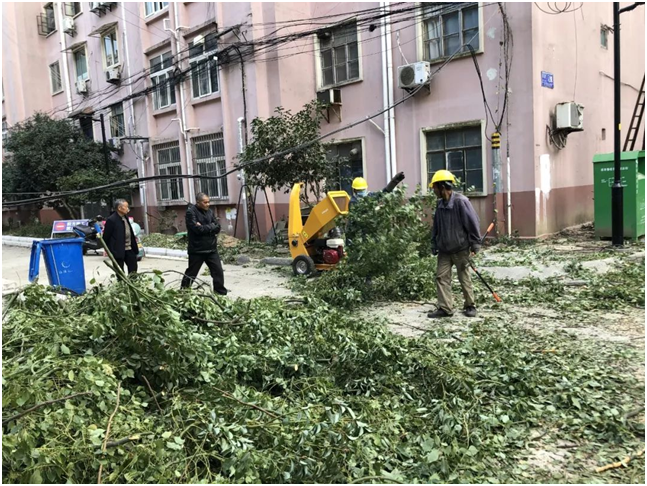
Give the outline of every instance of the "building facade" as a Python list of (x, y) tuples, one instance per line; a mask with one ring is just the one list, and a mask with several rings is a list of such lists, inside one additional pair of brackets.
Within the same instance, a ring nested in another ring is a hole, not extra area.
[[(404, 171), (410, 192), (419, 184), (425, 190), (434, 171), (445, 167), (460, 176), (480, 217), (483, 229), (497, 216), (499, 230), (533, 238), (593, 219), (593, 154), (613, 151), (613, 43), (611, 3), (589, 3), (560, 14), (552, 14), (545, 4), (508, 2), (500, 5), (487, 3), (273, 3), (152, 2), (4, 3), (3, 8), (3, 131), (38, 111), (75, 119), (88, 136), (101, 141), (101, 114), (110, 143), (120, 148), (122, 163), (143, 177), (154, 175), (221, 175), (231, 171), (254, 117), (269, 118), (277, 107), (296, 111), (314, 98), (331, 100), (321, 132), (338, 132), (326, 139), (331, 156), (347, 157), (346, 175), (366, 177), (372, 190), (380, 190), (395, 172)], [(233, 172), (220, 180), (170, 179), (142, 183), (133, 196), (134, 216), (141, 221), (147, 219), (151, 232), (165, 225), (183, 230), (183, 211), (199, 190), (211, 196), (225, 231), (233, 234), (240, 195), (239, 173)], [(644, 74), (645, 44), (644, 11), (622, 15), (622, 124), (628, 128)], [(255, 199), (261, 234), (268, 231), (273, 221), (287, 217), (287, 195), (270, 192)], [(557, 105), (566, 103), (580, 129), (570, 132), (555, 130)], [(492, 142), (497, 129), (502, 142), (498, 152)], [(240, 219), (237, 236), (244, 234)]]

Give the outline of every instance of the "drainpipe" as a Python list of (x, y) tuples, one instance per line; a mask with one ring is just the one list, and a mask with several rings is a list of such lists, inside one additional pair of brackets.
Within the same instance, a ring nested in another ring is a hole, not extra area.
[(499, 232), (499, 228), (497, 200), (499, 192), (501, 191), (501, 177), (500, 170), (501, 166), (500, 151), (500, 133), (494, 132), (491, 139), (492, 153), (492, 166), (493, 188), (493, 196), (494, 228), (495, 234), (498, 238)]
[[(148, 208), (145, 186), (145, 182), (140, 182), (139, 185), (140, 200), (144, 209), (144, 230), (146, 234), (150, 234), (149, 231)], [(137, 133), (135, 124), (134, 105), (134, 101), (132, 97), (133, 91), (132, 83), (128, 83), (129, 93), (131, 98), (129, 102), (129, 127), (128, 134), (132, 137)], [(123, 31), (123, 44), (125, 48), (126, 63), (128, 68), (128, 78), (131, 78), (131, 66), (129, 56), (127, 29), (127, 23), (124, 18)], [(138, 174), (140, 178), (145, 178), (145, 162), (143, 156), (143, 151), (141, 141), (138, 141), (140, 155), (137, 161)]]
[[(384, 16), (385, 26), (386, 49), (387, 61), (387, 66), (388, 100), (388, 106), (392, 107), (394, 104), (393, 64), (392, 40), (391, 31), (391, 26), (389, 20)], [(395, 119), (395, 108), (389, 108), (388, 112), (389, 116), (389, 137), (391, 170), (390, 172), (392, 178), (397, 172), (396, 154)], [(389, 2), (384, 2), (385, 6), (385, 13), (390, 12)], [(387, 183), (391, 180), (389, 179)]]
[(66, 3), (60, 2), (56, 4), (55, 10), (57, 18), (56, 20), (58, 29), (62, 53), (63, 53), (62, 59), (63, 63), (63, 73), (62, 75), (65, 83), (65, 87), (68, 116), (72, 111), (72, 96), (69, 75), (68, 59), (66, 41), (63, 25), (63, 19), (65, 4)]
[(511, 223), (511, 187), (510, 164), (509, 149), (508, 147), (507, 152), (506, 175), (507, 179), (506, 183), (507, 189), (507, 213), (506, 217), (507, 223), (507, 232), (508, 236), (512, 236)]
[[(250, 240), (250, 235), (248, 219), (248, 210), (246, 194), (247, 191), (245, 179), (244, 171), (245, 170), (241, 169), (239, 178), (242, 188), (242, 195), (241, 195), (243, 210), (243, 214), (245, 229), (245, 237), (248, 244)], [(244, 123), (245, 119), (243, 117), (239, 117), (237, 121), (238, 123), (239, 147), (239, 153), (243, 154), (242, 153), (244, 149)]]
[[(187, 175), (193, 175), (193, 168), (188, 133), (190, 129), (187, 128), (185, 102), (186, 97), (185, 90), (185, 82), (181, 80), (180, 87), (180, 105), (181, 129), (184, 140), (185, 148), (185, 153), (187, 165)], [(177, 2), (172, 2), (174, 11), (175, 27), (175, 31), (165, 27), (165, 29), (171, 32), (175, 39), (176, 43), (176, 51), (179, 55), (181, 49), (179, 31), (181, 28), (179, 25), (179, 15), (177, 7)], [(193, 180), (189, 177), (189, 197), (191, 202), (195, 201), (195, 185)]]
[[(386, 33), (386, 21), (384, 17), (380, 20), (382, 25), (381, 34), (382, 68), (383, 100), (383, 109), (385, 110), (383, 115), (384, 121), (384, 128), (383, 132), (384, 136), (385, 152), (386, 178), (386, 184), (392, 179), (391, 168), (390, 132), (389, 113), (389, 92), (387, 68), (388, 61), (387, 60)], [(380, 7), (384, 12), (385, 8), (386, 2), (380, 2)]]

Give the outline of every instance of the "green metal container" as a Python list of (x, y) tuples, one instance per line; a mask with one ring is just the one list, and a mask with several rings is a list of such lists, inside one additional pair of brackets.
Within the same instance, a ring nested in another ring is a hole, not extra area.
[[(645, 235), (645, 151), (621, 152), (621, 179), (623, 187), (624, 229), (624, 237), (635, 239)], [(594, 169), (594, 207), (595, 233), (598, 238), (612, 238), (612, 210), (611, 195), (614, 178), (614, 153), (607, 154), (596, 154), (593, 159)]]

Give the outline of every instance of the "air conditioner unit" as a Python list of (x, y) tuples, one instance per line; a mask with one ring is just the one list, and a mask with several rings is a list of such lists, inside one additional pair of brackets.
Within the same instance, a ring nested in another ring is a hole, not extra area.
[(86, 85), (86, 80), (82, 79), (81, 80), (77, 80), (77, 92), (80, 94), (84, 94), (88, 92), (87, 83)]
[(65, 16), (64, 18), (63, 16), (63, 29), (65, 33), (70, 34), (74, 34), (75, 32), (75, 22), (73, 18)]
[(564, 102), (556, 105), (555, 112), (555, 130), (579, 131), (583, 131), (583, 106), (574, 102)]
[(106, 73), (106, 80), (108, 83), (112, 83), (114, 84), (119, 82), (120, 80), (120, 73), (119, 69), (114, 68), (116, 69), (109, 69)]
[(332, 88), (317, 92), (317, 100), (326, 105), (334, 105), (341, 106), (342, 104), (341, 93), (341, 89), (336, 88)]
[(118, 138), (110, 138), (109, 141), (110, 146), (113, 148), (118, 150), (121, 149), (121, 140)]
[(416, 88), (420, 86), (428, 84), (430, 80), (430, 66), (429, 62), (422, 61), (398, 67), (398, 87), (404, 89), (409, 89)]

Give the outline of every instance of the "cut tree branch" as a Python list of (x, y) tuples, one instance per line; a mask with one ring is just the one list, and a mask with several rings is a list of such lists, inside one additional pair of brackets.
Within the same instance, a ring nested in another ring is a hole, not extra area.
[(44, 402), (37, 404), (30, 408), (18, 414), (8, 418), (2, 421), (2, 425), (4, 425), (11, 421), (16, 420), (38, 409), (48, 405), (63, 401), (77, 397), (87, 395), (91, 395), (93, 392), (81, 392), (64, 397)]

